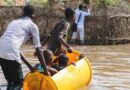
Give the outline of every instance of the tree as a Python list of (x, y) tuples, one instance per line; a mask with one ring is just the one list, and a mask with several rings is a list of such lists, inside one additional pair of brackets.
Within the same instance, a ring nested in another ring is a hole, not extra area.
[(90, 0), (83, 0), (83, 3), (88, 4), (90, 3)]

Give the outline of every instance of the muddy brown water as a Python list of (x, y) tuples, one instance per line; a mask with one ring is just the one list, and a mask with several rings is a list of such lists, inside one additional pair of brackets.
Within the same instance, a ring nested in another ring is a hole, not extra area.
[[(83, 90), (130, 90), (130, 45), (113, 45), (111, 46), (73, 46), (74, 49), (80, 51), (87, 56), (92, 65), (93, 74), (93, 78), (90, 84), (82, 89)], [(36, 58), (32, 55), (32, 52), (34, 52), (33, 47), (30, 45), (25, 45), (27, 46), (23, 46), (22, 50), (25, 55), (31, 64), (33, 65), (38, 62)], [(2, 73), (1, 68), (0, 71), (0, 86), (1, 90), (5, 90), (5, 85), (6, 87), (7, 83)], [(29, 72), (28, 68), (22, 62), (22, 66), (24, 74), (24, 75)]]

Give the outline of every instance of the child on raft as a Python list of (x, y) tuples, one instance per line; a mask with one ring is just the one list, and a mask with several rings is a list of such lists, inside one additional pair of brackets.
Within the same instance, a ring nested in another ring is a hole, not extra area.
[[(59, 71), (67, 67), (69, 59), (65, 54), (62, 54), (56, 58), (53, 62), (52, 67)], [(57, 63), (56, 64), (56, 62), (57, 62)]]
[[(44, 50), (43, 53), (44, 59), (45, 57), (46, 67), (49, 72), (51, 76), (52, 75), (53, 75), (58, 72), (57, 70), (51, 67), (52, 59), (53, 55), (52, 51), (48, 50)], [(33, 67), (40, 72), (44, 72), (44, 68), (42, 68), (41, 64), (37, 64)]]
[(80, 60), (85, 57), (84, 54), (81, 53), (79, 56), (79, 60)]
[[(52, 62), (53, 53), (49, 50), (44, 50), (43, 53), (44, 57), (46, 62), (47, 68), (51, 75), (52, 75), (65, 68), (66, 67), (67, 67), (69, 59), (65, 54), (62, 54), (60, 55)], [(44, 70), (41, 65), (42, 64), (37, 64), (34, 66), (38, 71), (43, 72), (44, 72)]]

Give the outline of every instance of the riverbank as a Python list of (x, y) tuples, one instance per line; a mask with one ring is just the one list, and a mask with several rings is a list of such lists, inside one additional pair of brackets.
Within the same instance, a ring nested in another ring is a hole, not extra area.
[[(130, 20), (130, 15), (123, 12), (124, 14), (117, 13), (117, 15), (111, 15), (105, 16), (98, 14), (100, 13), (96, 14), (95, 15), (96, 11), (91, 10), (92, 15), (88, 17), (86, 17), (85, 24), (85, 36), (86, 44), (89, 45), (105, 45), (122, 44), (126, 44), (130, 42), (130, 40), (128, 39), (130, 35), (130, 26), (129, 28)], [(56, 23), (57, 22), (64, 17), (64, 10), (62, 10), (53, 8), (51, 8), (55, 10), (51, 10), (51, 9), (44, 7), (35, 7), (36, 11), (35, 19), (33, 21), (37, 24), (39, 28), (41, 40), (49, 34)], [(2, 35), (9, 22), (13, 20), (13, 19), (17, 19), (21, 13), (22, 7), (9, 6), (7, 7), (1, 6), (0, 9), (0, 29), (0, 35)], [(72, 35), (71, 36), (72, 32), (70, 30), (68, 37), (70, 39)], [(123, 38), (124, 39), (119, 39), (119, 38)], [(9, 14), (7, 13), (10, 12)], [(114, 14), (113, 12), (112, 14)]]
[[(108, 39), (104, 40), (85, 40), (85, 44), (84, 45), (117, 45), (126, 44), (130, 44), (130, 39)], [(77, 45), (81, 45), (83, 44), (80, 44), (80, 41), (78, 39), (75, 44)], [(72, 40), (68, 40), (68, 42), (70, 45), (74, 45), (70, 42)]]

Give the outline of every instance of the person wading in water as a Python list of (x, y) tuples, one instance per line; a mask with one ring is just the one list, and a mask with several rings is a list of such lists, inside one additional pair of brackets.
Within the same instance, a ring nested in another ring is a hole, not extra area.
[[(44, 67), (45, 67), (45, 63), (44, 58), (40, 49), (41, 49), (41, 46), (39, 36), (39, 31), (37, 26), (32, 20), (34, 12), (34, 8), (31, 6), (28, 5), (23, 8), (23, 13), (22, 17), (16, 20), (14, 20), (10, 23), (9, 24), (6, 29), (4, 33), (0, 38), (0, 65), (4, 74), (5, 77), (8, 83), (7, 88), (7, 90), (21, 90), (23, 82), (23, 74), (21, 66), (21, 60), (24, 59), (24, 58), (20, 51), (21, 46), (31, 37), (32, 37), (34, 46), (36, 50), (36, 53), (39, 59), (43, 66)], [(46, 74), (48, 75), (46, 68), (45, 70)]]

